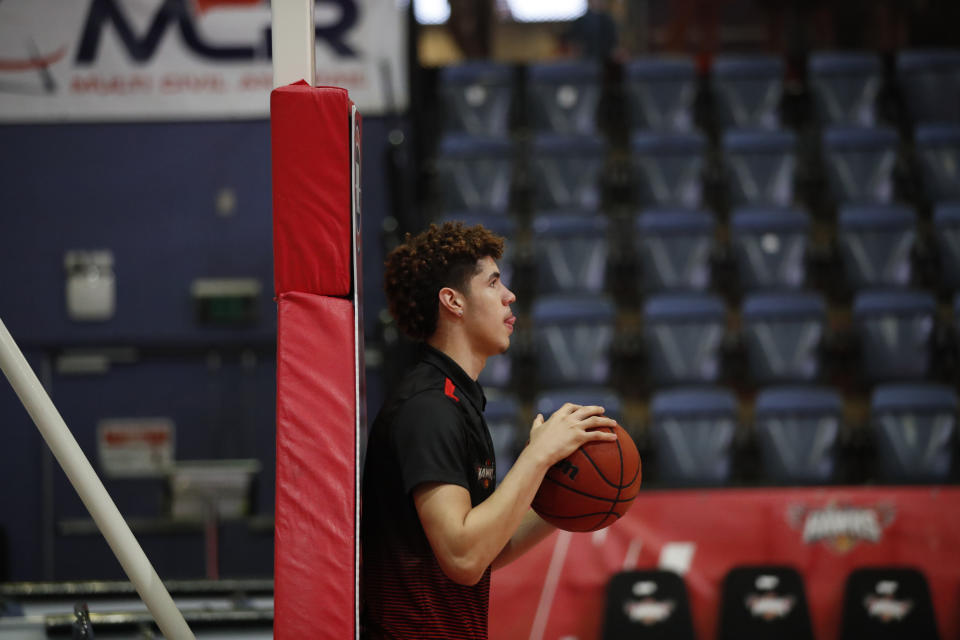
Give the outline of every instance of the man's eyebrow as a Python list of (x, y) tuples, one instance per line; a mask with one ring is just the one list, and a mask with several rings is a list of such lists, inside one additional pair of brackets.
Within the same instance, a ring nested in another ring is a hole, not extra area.
[(488, 278), (488, 282), (491, 282), (499, 278), (501, 274), (497, 271), (493, 271)]

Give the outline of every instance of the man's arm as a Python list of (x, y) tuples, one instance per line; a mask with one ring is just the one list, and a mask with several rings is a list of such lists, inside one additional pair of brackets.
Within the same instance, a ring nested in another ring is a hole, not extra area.
[(492, 563), (493, 569), (499, 569), (517, 559), (556, 530), (554, 526), (542, 519), (537, 513), (530, 509), (524, 517), (516, 531)]
[(487, 569), (508, 545), (524, 523), (523, 532), (505, 553), (504, 560), (509, 561), (546, 535), (535, 521), (524, 524), (533, 499), (546, 472), (552, 464), (569, 455), (585, 442), (616, 439), (616, 434), (591, 429), (616, 424), (613, 420), (602, 416), (603, 408), (565, 404), (546, 421), (539, 415), (532, 428), (530, 441), (494, 493), (476, 507), (472, 507), (469, 492), (459, 485), (436, 483), (422, 483), (413, 490), (414, 503), (432, 549), (446, 575), (459, 584), (472, 585), (479, 581)]

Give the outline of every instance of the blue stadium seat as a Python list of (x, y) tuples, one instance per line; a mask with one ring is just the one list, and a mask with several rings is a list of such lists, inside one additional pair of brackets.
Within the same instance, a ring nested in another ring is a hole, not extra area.
[(607, 150), (605, 141), (598, 136), (572, 136), (549, 134), (540, 134), (533, 139), (529, 163), (534, 208), (539, 210), (574, 209), (594, 210), (600, 207), (602, 198), (601, 179), (605, 164)]
[(607, 234), (608, 221), (605, 217), (596, 215), (554, 215), (542, 214), (535, 217), (532, 224), (533, 234), (532, 242), (537, 276), (534, 295), (545, 295), (557, 293), (602, 293), (606, 288), (606, 277), (610, 245)]
[(896, 58), (897, 76), (900, 92), (907, 106), (910, 118), (917, 124), (927, 122), (960, 122), (960, 50), (903, 50), (898, 53)]
[(826, 302), (820, 294), (809, 292), (772, 292), (750, 294), (744, 300), (742, 310), (743, 332), (747, 355), (747, 363), (751, 378), (762, 384), (781, 382), (803, 382), (815, 380), (819, 376), (821, 365), (820, 350), (826, 328)]
[(870, 287), (902, 287), (911, 284), (912, 268), (912, 253), (916, 238), (916, 215), (912, 209), (895, 205), (847, 206), (839, 211), (837, 237), (846, 279), (849, 285), (855, 289)]
[(934, 210), (933, 220), (936, 240), (940, 261), (941, 284), (951, 290), (960, 290), (960, 202), (939, 203)]
[(700, 207), (702, 202), (703, 182), (702, 176), (707, 145), (705, 137), (698, 133), (668, 133), (648, 131), (641, 131), (634, 134), (631, 141), (632, 161), (639, 203), (644, 206), (674, 206), (695, 209)]
[(755, 405), (755, 429), (760, 448), (761, 462), (767, 477), (777, 482), (797, 484), (830, 482), (835, 479), (837, 450), (843, 407), (842, 399), (834, 388), (816, 387), (784, 386), (764, 389), (758, 394)]
[(720, 127), (777, 129), (780, 125), (779, 106), (783, 90), (784, 64), (779, 57), (758, 55), (748, 56), (732, 56), (722, 55), (715, 58), (711, 72), (712, 87), (717, 107), (717, 115)]
[(928, 125), (918, 126), (915, 133), (916, 152), (921, 169), (921, 175), (924, 191), (928, 200), (934, 202), (953, 199), (960, 199), (960, 123), (956, 124)]
[(744, 207), (733, 211), (730, 224), (731, 242), (739, 276), (741, 288), (745, 290), (772, 289), (796, 289), (802, 287), (806, 280), (806, 259), (810, 219), (806, 213), (796, 209), (772, 207)]
[(532, 64), (528, 66), (526, 82), (526, 103), (530, 127), (536, 131), (566, 134), (593, 134), (597, 132), (597, 112), (602, 90), (602, 70), (598, 62), (578, 60), (564, 61)]
[(877, 446), (878, 473), (884, 480), (903, 482), (942, 482), (950, 480), (954, 464), (954, 450), (957, 440), (957, 390), (945, 385), (928, 383), (900, 384), (876, 386), (871, 397), (870, 420)]
[(664, 131), (687, 132), (694, 128), (694, 102), (696, 97), (697, 83), (695, 64), (691, 56), (677, 57), (649, 57), (630, 60), (624, 64), (624, 85), (626, 97), (628, 126), (632, 129), (650, 129)]
[(504, 139), (456, 134), (449, 134), (442, 139), (437, 157), (437, 183), (439, 187), (440, 204), (443, 209), (449, 211), (480, 209), (496, 212), (505, 212), (509, 209), (515, 159), (515, 150), (511, 142)]
[(895, 191), (894, 172), (897, 162), (898, 136), (895, 130), (884, 127), (863, 128), (859, 127), (832, 126), (825, 131), (823, 139), (824, 163), (834, 200), (839, 203), (869, 203), (886, 204), (894, 201)]
[(531, 311), (532, 324), (538, 328), (534, 335), (534, 345), (538, 384), (541, 388), (580, 385), (602, 385), (610, 382), (612, 358), (611, 348), (615, 334), (616, 308), (611, 299), (601, 296), (560, 295), (539, 298), (534, 300)]
[(809, 59), (809, 82), (813, 90), (820, 122), (824, 124), (843, 124), (868, 127), (878, 124), (876, 101), (882, 85), (883, 73), (880, 57), (876, 54), (855, 52), (814, 52)]
[(509, 135), (510, 113), (513, 100), (513, 70), (506, 64), (489, 61), (469, 61), (461, 64), (440, 69), (438, 84), (438, 94), (443, 122), (442, 129), (447, 132), (459, 132), (477, 135), (505, 137)]
[(756, 205), (790, 206), (794, 199), (794, 174), (796, 162), (796, 135), (787, 131), (738, 130), (725, 132), (722, 143), (731, 206)]
[(616, 392), (608, 388), (591, 386), (576, 387), (559, 389), (547, 389), (540, 392), (534, 397), (534, 414), (541, 413), (546, 420), (565, 403), (570, 403), (586, 406), (602, 406), (605, 410), (604, 415), (621, 423), (623, 416), (622, 400)]
[(854, 297), (853, 314), (861, 352), (861, 373), (869, 380), (908, 380), (921, 379), (928, 375), (931, 364), (931, 350), (936, 308), (935, 299), (930, 292), (915, 290), (888, 290), (882, 291), (866, 290)]
[(682, 387), (656, 392), (651, 397), (651, 417), (650, 432), (656, 455), (657, 479), (667, 483), (681, 485), (722, 485), (730, 480), (732, 465), (732, 446), (738, 423), (738, 407), (736, 399), (729, 390), (715, 387)]
[(497, 480), (500, 481), (513, 464), (518, 450), (517, 434), (525, 432), (528, 425), (520, 425), (521, 416), (519, 403), (513, 395), (485, 391), (487, 401), (484, 410), (484, 419), (489, 429), (496, 457)]
[(720, 349), (726, 328), (726, 309), (722, 300), (715, 295), (690, 293), (665, 293), (648, 297), (643, 308), (643, 336), (647, 357), (646, 371), (656, 385), (710, 383), (716, 381), (721, 373)]
[(716, 223), (714, 218), (709, 212), (700, 210), (688, 210), (654, 209), (645, 211), (635, 221), (634, 244), (641, 266), (640, 284), (643, 291), (664, 291), (676, 290), (705, 291), (711, 282), (711, 259), (715, 244), (714, 234)]

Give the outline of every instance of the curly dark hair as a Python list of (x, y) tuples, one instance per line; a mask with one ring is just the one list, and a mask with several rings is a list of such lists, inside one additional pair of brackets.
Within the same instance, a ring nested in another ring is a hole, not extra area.
[(446, 222), (438, 226), (434, 224), (416, 236), (407, 233), (403, 243), (391, 251), (385, 261), (384, 286), (390, 312), (403, 332), (417, 340), (427, 339), (436, 331), (439, 309), (438, 292), (446, 286), (466, 293), (470, 278), (478, 271), (478, 260), (488, 256), (496, 260), (502, 256), (504, 239), (480, 225), (468, 227), (461, 222)]

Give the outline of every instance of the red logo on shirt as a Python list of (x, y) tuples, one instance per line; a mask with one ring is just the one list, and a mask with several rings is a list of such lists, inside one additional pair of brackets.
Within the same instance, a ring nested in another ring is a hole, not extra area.
[(450, 378), (446, 378), (445, 383), (444, 392), (446, 396), (452, 398), (454, 401), (459, 402), (459, 398), (458, 398), (453, 394), (456, 390), (455, 386)]

